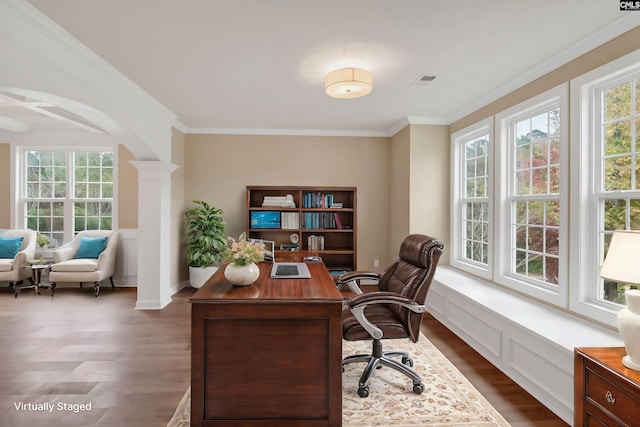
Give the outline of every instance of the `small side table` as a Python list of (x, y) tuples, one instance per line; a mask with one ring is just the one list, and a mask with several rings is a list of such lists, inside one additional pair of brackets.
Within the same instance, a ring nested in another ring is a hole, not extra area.
[(614, 347), (610, 348), (576, 348), (574, 352), (575, 356), (574, 411), (574, 427), (591, 426), (637, 426), (640, 418), (640, 372), (625, 367), (621, 361), (626, 352), (625, 347)]
[(41, 276), (43, 271), (50, 268), (53, 261), (46, 259), (41, 262), (31, 262), (22, 266), (22, 268), (31, 268), (32, 276), (30, 280), (31, 284), (27, 285), (14, 286), (14, 298), (18, 298), (18, 293), (25, 289), (34, 289), (37, 294), (40, 295), (40, 288), (48, 288), (48, 286), (43, 286), (41, 283)]

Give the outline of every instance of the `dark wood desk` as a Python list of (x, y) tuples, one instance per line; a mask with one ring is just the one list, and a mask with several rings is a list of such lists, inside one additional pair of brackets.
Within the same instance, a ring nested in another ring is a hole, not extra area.
[(208, 426), (313, 427), (320, 426), (333, 427), (342, 425), (342, 389), (341, 378), (342, 338), (341, 317), (342, 297), (323, 263), (308, 263), (312, 279), (273, 279), (269, 277), (271, 264), (260, 262), (260, 278), (251, 286), (235, 287), (224, 278), (222, 266), (190, 300), (192, 306), (191, 427)]

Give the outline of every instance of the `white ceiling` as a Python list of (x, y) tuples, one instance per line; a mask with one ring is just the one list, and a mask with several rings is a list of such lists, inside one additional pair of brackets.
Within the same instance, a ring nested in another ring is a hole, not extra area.
[[(619, 12), (617, 0), (545, 0), (525, 1), (503, 0), (186, 0), (28, 0), (34, 6), (177, 115), (177, 127), (187, 132), (292, 133), (388, 135), (405, 123), (449, 123), (639, 24), (640, 12)], [(370, 70), (374, 78), (374, 92), (362, 98), (349, 100), (331, 98), (324, 94), (323, 79), (327, 71), (352, 65)], [(38, 101), (0, 97), (0, 128), (3, 120), (54, 124), (56, 119), (20, 102)], [(412, 85), (423, 74), (437, 77), (427, 86)]]

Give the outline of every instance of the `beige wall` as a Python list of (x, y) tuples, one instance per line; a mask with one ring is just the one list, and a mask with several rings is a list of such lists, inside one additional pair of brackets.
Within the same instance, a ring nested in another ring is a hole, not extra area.
[(410, 176), (409, 195), (410, 207), (409, 211), (410, 225), (410, 232), (430, 235), (441, 241), (445, 247), (440, 263), (449, 264), (448, 249), (449, 245), (450, 209), (450, 155), (449, 126), (423, 125), (410, 125)]
[(244, 231), (246, 208), (246, 185), (280, 185), (355, 186), (358, 190), (358, 269), (373, 269), (373, 259), (379, 259), (382, 264), (388, 262), (389, 232), (389, 193), (390, 171), (389, 166), (390, 138), (283, 136), (206, 135), (186, 135), (185, 146), (185, 188), (184, 198), (189, 206), (192, 199), (202, 199), (224, 210), (229, 234), (237, 235)]
[(410, 131), (411, 127), (407, 126), (391, 138), (390, 175), (390, 239), (388, 251), (390, 260), (396, 259), (398, 255), (398, 249), (403, 239), (410, 231), (410, 176)]
[(118, 158), (118, 228), (127, 229), (137, 229), (138, 225), (138, 174), (137, 169), (129, 162), (135, 160), (133, 154), (123, 145), (119, 145), (117, 150)]
[(567, 81), (634, 51), (640, 48), (640, 26), (639, 26), (566, 64), (534, 81), (457, 121), (451, 125), (450, 132), (454, 133), (481, 120), (504, 110)]
[(187, 205), (184, 197), (185, 179), (185, 135), (181, 132), (174, 128), (172, 131), (172, 144), (171, 151), (172, 163), (179, 167), (171, 174), (171, 222), (172, 226), (171, 235), (171, 271), (171, 284), (178, 284), (188, 280), (188, 266), (186, 262), (186, 245), (183, 238), (184, 223), (183, 216)]
[(0, 143), (0, 229), (7, 229), (11, 227), (10, 191), (11, 181), (11, 161), (10, 156), (11, 148), (10, 144), (4, 143)]

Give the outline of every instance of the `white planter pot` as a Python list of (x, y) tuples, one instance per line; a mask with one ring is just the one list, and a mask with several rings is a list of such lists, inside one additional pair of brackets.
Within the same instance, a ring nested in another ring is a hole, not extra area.
[(258, 266), (254, 263), (244, 266), (237, 266), (231, 263), (227, 265), (224, 271), (225, 278), (230, 282), (235, 285), (242, 286), (246, 286), (251, 284), (255, 282), (259, 276), (260, 272)]
[(219, 267), (215, 266), (207, 267), (204, 268), (189, 266), (190, 284), (193, 288), (201, 288), (208, 279), (217, 271)]

